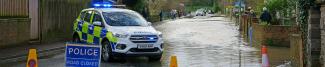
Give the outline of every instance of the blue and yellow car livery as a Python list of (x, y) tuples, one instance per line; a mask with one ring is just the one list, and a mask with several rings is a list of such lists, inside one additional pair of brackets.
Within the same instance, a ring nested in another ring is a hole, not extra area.
[(79, 42), (91, 44), (97, 44), (102, 46), (102, 59), (105, 61), (111, 60), (114, 57), (137, 56), (146, 56), (153, 60), (159, 60), (161, 57), (163, 50), (163, 41), (162, 37), (161, 32), (155, 30), (151, 25), (151, 23), (146, 21), (141, 15), (134, 11), (126, 9), (112, 8), (90, 8), (82, 10), (80, 14), (74, 23), (73, 30), (74, 30), (73, 37), (73, 41), (75, 42)]

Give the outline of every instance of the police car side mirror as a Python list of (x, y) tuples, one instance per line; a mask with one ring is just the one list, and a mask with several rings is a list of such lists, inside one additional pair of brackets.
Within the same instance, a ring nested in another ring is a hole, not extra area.
[(98, 21), (96, 21), (92, 24), (94, 24), (94, 26), (102, 26), (102, 23)]
[(151, 22), (147, 22), (149, 26), (152, 26), (152, 23)]

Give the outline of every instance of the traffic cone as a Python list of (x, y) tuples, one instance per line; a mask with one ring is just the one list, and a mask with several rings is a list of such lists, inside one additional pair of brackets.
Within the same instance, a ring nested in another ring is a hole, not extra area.
[(171, 55), (170, 66), (171, 67), (178, 67), (177, 61), (177, 57), (173, 55), (172, 57)]
[(37, 49), (30, 49), (29, 51), (28, 58), (27, 62), (26, 67), (38, 67), (37, 55), (36, 50)]
[(269, 62), (267, 54), (267, 49), (265, 45), (263, 45), (261, 49), (262, 55), (262, 67), (269, 67)]

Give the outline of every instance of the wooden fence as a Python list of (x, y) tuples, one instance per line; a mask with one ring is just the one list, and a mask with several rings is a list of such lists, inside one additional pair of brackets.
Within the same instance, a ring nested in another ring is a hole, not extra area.
[(0, 0), (0, 16), (1, 18), (16, 17), (28, 17), (28, 4), (29, 0)]
[(61, 40), (68, 40), (71, 38), (72, 38), (73, 27), (73, 23), (78, 16), (81, 10), (88, 7), (90, 0), (40, 0), (39, 3), (40, 20), (41, 38), (41, 42), (49, 42)]

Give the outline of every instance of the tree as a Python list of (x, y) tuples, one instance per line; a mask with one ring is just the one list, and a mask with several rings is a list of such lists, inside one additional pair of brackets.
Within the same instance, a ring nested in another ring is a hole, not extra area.
[(218, 3), (216, 2), (215, 1), (212, 9), (214, 12), (219, 12), (221, 9)]
[(123, 4), (124, 4), (129, 8), (132, 10), (134, 10), (138, 12), (142, 12), (144, 8), (145, 8), (147, 4), (146, 5), (146, 0), (123, 0)]
[(214, 3), (218, 3), (216, 2), (220, 0), (188, 0), (186, 4), (186, 10), (189, 11), (196, 11), (197, 9), (206, 8), (210, 9), (211, 10), (215, 11), (215, 8), (217, 8), (217, 10), (220, 10), (220, 6), (217, 4)]
[(278, 23), (280, 19), (281, 20), (285, 20), (282, 18), (291, 18), (293, 13), (292, 11), (294, 11), (296, 6), (295, 4), (298, 2), (295, 0), (268, 0), (268, 1), (265, 6), (266, 6), (270, 13), (271, 13), (272, 17), (277, 17), (276, 14), (277, 13), (279, 13), (278, 19), (276, 18), (272, 19), (275, 21), (276, 19)]

